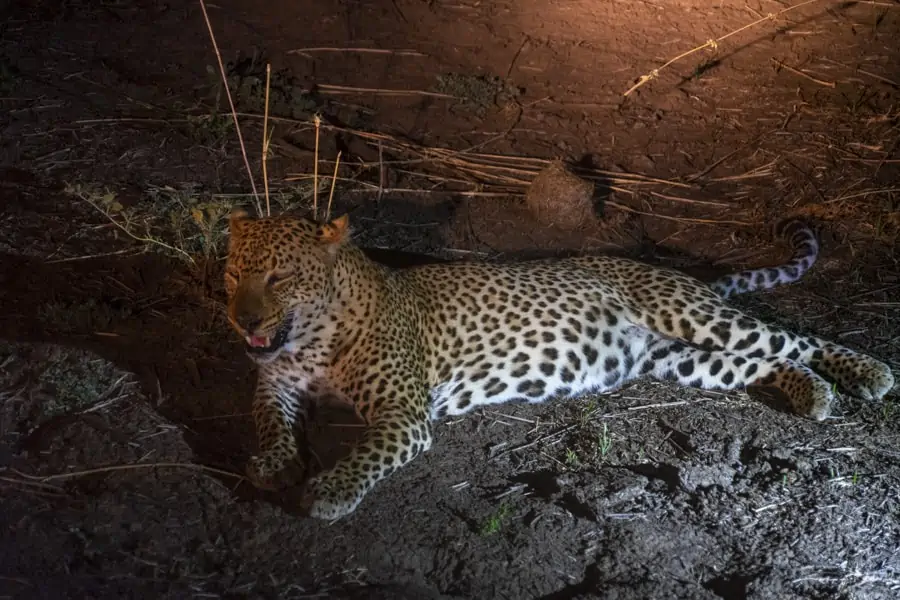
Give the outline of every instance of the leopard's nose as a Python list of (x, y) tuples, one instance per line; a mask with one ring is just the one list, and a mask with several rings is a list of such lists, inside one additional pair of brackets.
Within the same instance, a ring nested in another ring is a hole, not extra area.
[(249, 333), (256, 331), (262, 323), (262, 319), (255, 315), (245, 314), (240, 314), (235, 319), (239, 326)]

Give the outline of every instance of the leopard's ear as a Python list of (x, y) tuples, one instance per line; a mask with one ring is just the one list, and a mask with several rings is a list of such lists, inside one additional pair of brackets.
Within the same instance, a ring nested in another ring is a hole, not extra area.
[(324, 244), (326, 244), (332, 248), (336, 249), (343, 243), (349, 239), (349, 215), (345, 214), (340, 217), (319, 226), (316, 232), (317, 239)]
[(229, 228), (230, 232), (235, 232), (240, 230), (243, 225), (252, 219), (252, 218), (246, 209), (238, 207), (232, 210), (229, 217)]

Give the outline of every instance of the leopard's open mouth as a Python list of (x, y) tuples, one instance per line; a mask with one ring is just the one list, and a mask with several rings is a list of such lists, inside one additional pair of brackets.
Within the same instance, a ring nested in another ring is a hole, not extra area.
[(291, 326), (291, 320), (289, 316), (278, 328), (275, 332), (273, 336), (265, 336), (249, 335), (245, 336), (245, 341), (247, 345), (247, 352), (253, 355), (264, 355), (276, 352), (282, 348), (287, 341)]

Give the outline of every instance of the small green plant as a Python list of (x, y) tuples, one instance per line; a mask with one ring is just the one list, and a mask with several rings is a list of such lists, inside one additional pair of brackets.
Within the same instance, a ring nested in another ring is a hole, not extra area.
[(51, 301), (41, 305), (38, 309), (38, 315), (44, 323), (61, 331), (76, 332), (106, 330), (115, 324), (129, 318), (133, 314), (129, 305), (113, 306), (93, 298), (86, 298), (75, 301)]
[(501, 528), (504, 520), (508, 517), (510, 511), (508, 506), (504, 503), (499, 506), (497, 511), (484, 522), (480, 529), (480, 534), (483, 536), (488, 536), (498, 532)]
[(580, 460), (577, 451), (568, 447), (566, 450), (565, 464), (570, 467), (576, 467), (580, 464)]
[(889, 421), (894, 416), (896, 409), (896, 404), (890, 400), (885, 400), (882, 405), (882, 416), (884, 421)]
[(585, 427), (589, 424), (591, 419), (596, 411), (597, 407), (597, 402), (595, 398), (590, 398), (581, 411), (580, 415), (579, 420), (581, 427)]
[(159, 234), (155, 223), (157, 216), (132, 208), (126, 208), (119, 200), (116, 193), (105, 188), (101, 189), (90, 185), (74, 184), (66, 184), (65, 192), (82, 200), (104, 216), (121, 232), (136, 241), (143, 243), (146, 249), (154, 248), (170, 254), (176, 255), (192, 264), (196, 263), (191, 254), (184, 249), (168, 243)]
[(213, 113), (207, 115), (189, 116), (187, 120), (188, 122), (188, 133), (192, 140), (204, 146), (217, 147), (223, 147), (233, 133), (234, 127), (234, 123), (233, 119), (230, 115)]
[(227, 225), (227, 217), (235, 200), (218, 197), (204, 197), (190, 190), (177, 190), (167, 186), (150, 188), (142, 198), (131, 206), (125, 206), (114, 191), (94, 186), (79, 184), (66, 185), (66, 192), (82, 200), (104, 216), (122, 233), (144, 245), (145, 249), (172, 255), (195, 266), (198, 258), (215, 259), (223, 251)]
[(95, 404), (102, 399), (104, 395), (123, 375), (113, 364), (99, 357), (92, 357), (83, 352), (60, 349), (51, 355), (44, 369), (37, 378), (40, 386), (50, 392), (42, 408), (42, 415), (50, 416), (83, 410)]
[[(139, 199), (126, 205), (115, 192), (103, 187), (86, 184), (67, 184), (65, 192), (81, 200), (103, 215), (119, 232), (144, 245), (144, 250), (164, 253), (178, 258), (196, 267), (198, 259), (213, 260), (223, 257), (226, 244), (228, 215), (236, 205), (248, 205), (252, 198), (247, 194), (211, 194), (200, 192), (189, 186), (179, 189), (168, 186), (150, 186)], [(309, 204), (313, 194), (312, 182), (302, 181), (270, 193), (270, 203), (273, 214)], [(321, 177), (319, 181), (320, 192), (330, 185), (329, 178)]]
[(597, 450), (601, 459), (606, 460), (612, 447), (612, 439), (609, 433), (607, 423), (604, 422), (600, 433), (598, 437), (597, 446)]

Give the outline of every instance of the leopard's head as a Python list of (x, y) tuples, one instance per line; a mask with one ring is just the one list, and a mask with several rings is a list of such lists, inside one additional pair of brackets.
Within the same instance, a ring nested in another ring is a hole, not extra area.
[(304, 336), (311, 335), (327, 308), (333, 286), (332, 271), (341, 246), (349, 239), (348, 219), (346, 215), (322, 225), (302, 217), (282, 216), (255, 218), (242, 210), (234, 210), (229, 219), (230, 239), (225, 271), (228, 318), (233, 327), (245, 339), (249, 353), (257, 362), (268, 362), (275, 359), (282, 351), (303, 344)]

